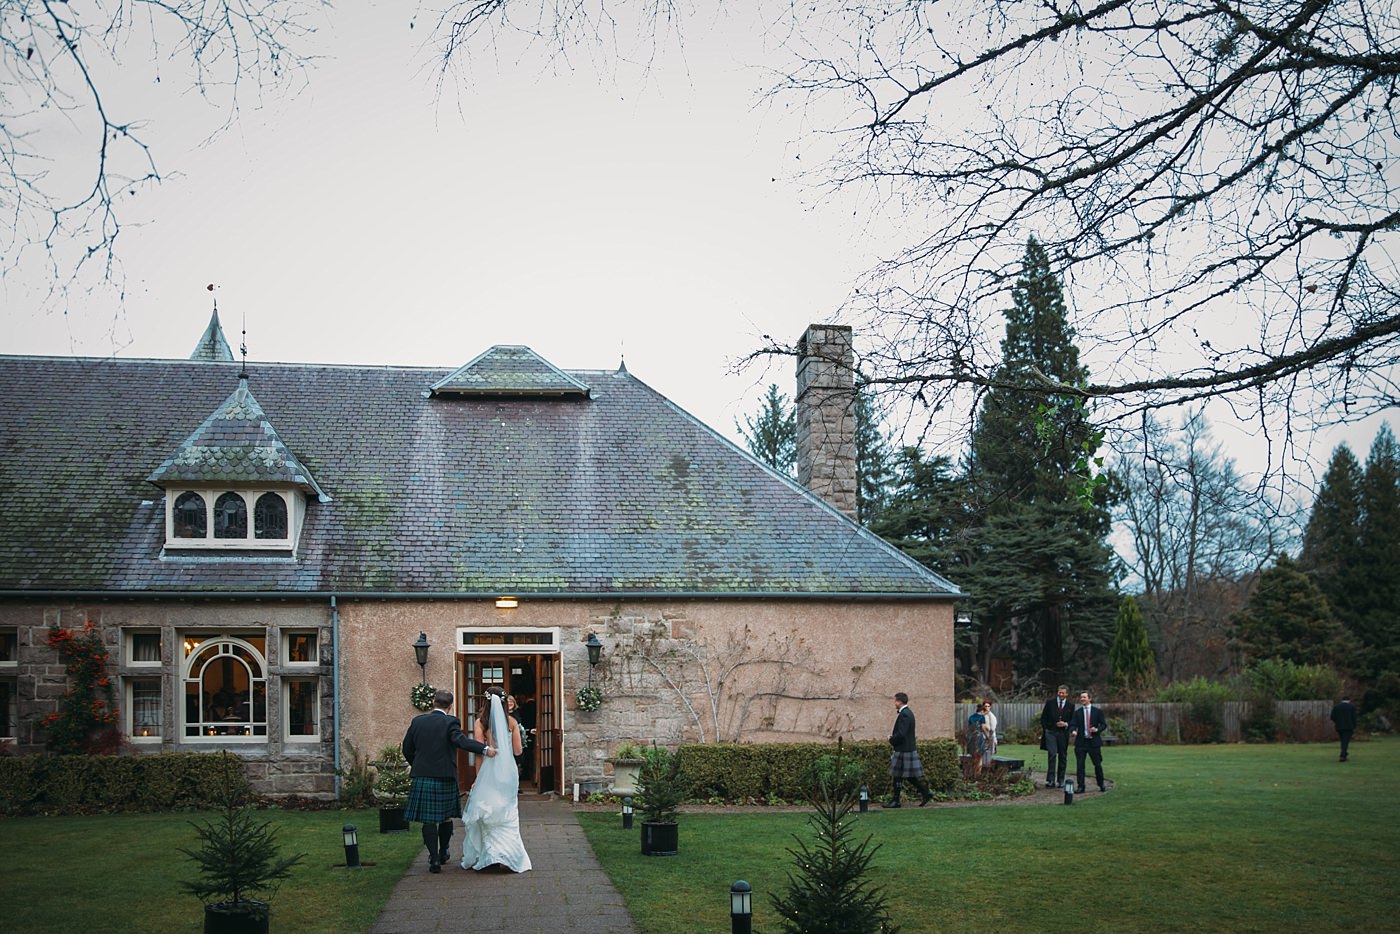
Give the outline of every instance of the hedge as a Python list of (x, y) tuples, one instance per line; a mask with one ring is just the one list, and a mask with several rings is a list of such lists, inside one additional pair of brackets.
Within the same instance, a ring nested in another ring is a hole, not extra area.
[[(163, 811), (214, 807), (223, 782), (221, 755), (205, 753), (161, 753), (136, 756), (40, 756), (0, 757), (0, 814), (78, 814), (118, 811)], [(235, 776), (243, 785), (241, 793), (247, 793), (246, 775), (240, 767)]]
[[(830, 743), (720, 744), (681, 745), (679, 751), (682, 772), (688, 785), (688, 799), (718, 798), (733, 802), (762, 801), (771, 799), (804, 800), (808, 792), (812, 767), (822, 756), (835, 754), (836, 746)], [(950, 792), (960, 779), (959, 748), (951, 739), (919, 741), (918, 750), (929, 786), (935, 792)], [(889, 774), (890, 746), (885, 741), (870, 740), (844, 743), (845, 755), (862, 766), (863, 779), (872, 797), (887, 795), (892, 791)]]

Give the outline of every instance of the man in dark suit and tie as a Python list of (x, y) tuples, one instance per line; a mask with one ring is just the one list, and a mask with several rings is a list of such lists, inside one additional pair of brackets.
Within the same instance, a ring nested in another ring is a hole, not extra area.
[(1343, 697), (1332, 709), (1330, 716), (1340, 740), (1340, 762), (1347, 762), (1349, 753), (1349, 745), (1357, 724), (1357, 710), (1347, 697)]
[(1068, 687), (1060, 684), (1055, 697), (1048, 699), (1041, 713), (1042, 737), (1040, 748), (1047, 752), (1046, 787), (1053, 788), (1063, 785), (1068, 761), (1070, 724), (1075, 710), (1073, 703), (1068, 700)]
[(893, 748), (890, 770), (893, 788), (891, 801), (881, 805), (888, 808), (900, 808), (901, 782), (907, 778), (921, 794), (920, 808), (925, 805), (934, 797), (924, 780), (921, 760), (917, 751), (914, 716), (907, 704), (908, 698), (904, 692), (898, 692), (894, 696), (897, 713), (895, 724), (889, 741)]
[(440, 873), (442, 864), (448, 860), (455, 819), (461, 814), (457, 781), (456, 748), (492, 757), (496, 750), (464, 734), (458, 718), (448, 712), (454, 700), (450, 691), (440, 690), (435, 693), (433, 709), (414, 718), (402, 741), (402, 753), (411, 766), (412, 785), (404, 816), (405, 821), (422, 821), (422, 836), (429, 853), (429, 872)]
[(1071, 736), (1074, 740), (1077, 765), (1077, 793), (1083, 793), (1085, 789), (1085, 757), (1089, 757), (1093, 761), (1097, 785), (1101, 792), (1106, 790), (1102, 762), (1102, 733), (1108, 728), (1102, 709), (1092, 704), (1089, 691), (1082, 691), (1079, 696), (1079, 708), (1073, 713)]

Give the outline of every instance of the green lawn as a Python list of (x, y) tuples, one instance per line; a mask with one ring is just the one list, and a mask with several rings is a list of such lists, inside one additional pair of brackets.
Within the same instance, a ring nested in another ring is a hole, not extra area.
[[(887, 887), (894, 916), (906, 931), (1263, 931), (1400, 930), (1394, 879), (1400, 878), (1400, 796), (1392, 783), (1400, 770), (1400, 738), (1354, 745), (1352, 762), (1336, 763), (1336, 746), (1117, 747), (1104, 755), (1113, 791), (1082, 796), (1073, 806), (998, 805), (874, 811), (858, 822), (880, 844), (874, 881)], [(203, 922), (199, 902), (179, 890), (178, 881), (189, 877), (190, 863), (176, 848), (195, 844), (190, 814), (116, 815), (0, 819), (0, 926), (7, 932), (197, 932)], [(755, 887), (755, 931), (777, 930), (769, 898), (784, 882), (792, 833), (806, 833), (806, 815), (755, 810), (741, 814), (683, 814), (678, 858), (641, 857), (637, 831), (622, 832), (616, 813), (580, 813), (584, 828), (642, 930), (655, 933), (728, 931), (727, 889), (739, 877)], [(309, 854), (272, 901), (274, 930), (341, 934), (366, 930), (421, 847), (417, 833), (378, 835), (376, 813), (267, 811), (288, 851)], [(361, 827), (362, 858), (378, 865), (354, 872), (335, 868), (343, 859), (339, 830), (347, 821)], [(1005, 753), (1040, 757), (1037, 750), (1004, 747)]]
[[(82, 817), (0, 818), (0, 849), (5, 865), (0, 877), (0, 928), (8, 932), (201, 932), (203, 920), (201, 902), (180, 890), (179, 881), (192, 878), (192, 862), (177, 850), (198, 845), (189, 822), (209, 815), (195, 812), (180, 814), (117, 814)], [(418, 832), (379, 835), (377, 810), (304, 812), (273, 810), (259, 813), (275, 823), (284, 854), (308, 853), (272, 899), (272, 930), (336, 934), (367, 930), (412, 859), (423, 852)], [(358, 827), (362, 860), (375, 866), (353, 871), (334, 867), (345, 862), (341, 830), (347, 822)]]
[[(1073, 806), (983, 806), (871, 811), (858, 825), (878, 842), (875, 881), (887, 888), (894, 917), (905, 931), (1259, 931), (1400, 930), (1395, 880), (1400, 877), (1400, 796), (1393, 783), (1400, 768), (1400, 741), (1391, 739), (1354, 745), (1350, 763), (1338, 764), (1335, 746), (1114, 747), (1105, 751), (1106, 771), (1117, 786), (1105, 795), (1082, 795)], [(754, 814), (683, 814), (678, 858), (642, 857), (635, 832), (623, 832), (615, 815), (581, 814), (589, 838), (642, 930), (654, 933), (727, 931), (727, 889), (739, 877), (754, 886), (755, 931), (777, 930), (768, 895), (784, 885), (790, 834), (807, 832), (802, 814)], [(1004, 746), (1003, 752), (1042, 762), (1039, 750)]]

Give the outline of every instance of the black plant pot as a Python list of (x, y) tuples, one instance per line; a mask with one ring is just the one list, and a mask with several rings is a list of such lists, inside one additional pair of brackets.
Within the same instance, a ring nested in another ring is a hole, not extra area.
[(209, 903), (205, 905), (204, 934), (268, 934), (269, 926), (270, 906), (265, 902), (257, 900), (245, 900), (238, 902), (227, 902)]
[(379, 812), (379, 833), (385, 833), (406, 831), (410, 829), (408, 822), (404, 820), (404, 807), (380, 807)]
[(678, 854), (678, 823), (657, 823), (644, 821), (641, 825), (641, 851), (643, 855), (658, 856), (673, 856)]

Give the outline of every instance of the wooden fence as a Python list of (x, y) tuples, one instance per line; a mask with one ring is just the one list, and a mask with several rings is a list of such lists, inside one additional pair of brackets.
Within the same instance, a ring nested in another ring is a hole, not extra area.
[[(1101, 705), (1110, 723), (1109, 742), (1145, 743), (1166, 742), (1173, 743), (1206, 741), (1212, 731), (1210, 725), (1194, 722), (1189, 704), (1175, 703), (1109, 703)], [(1336, 738), (1330, 720), (1331, 700), (1275, 702), (1279, 725), (1278, 739), (1299, 742), (1329, 741)], [(1042, 703), (992, 703), (997, 720), (1000, 742), (1009, 742), (1019, 734), (1033, 734), (1038, 743)], [(1220, 709), (1220, 740), (1226, 742), (1243, 742), (1242, 720), (1249, 716), (1249, 702), (1225, 702)], [(972, 714), (974, 704), (958, 702), (955, 706), (954, 722), (959, 732)]]

